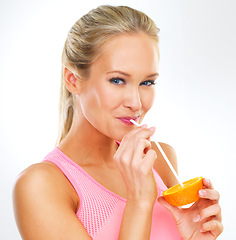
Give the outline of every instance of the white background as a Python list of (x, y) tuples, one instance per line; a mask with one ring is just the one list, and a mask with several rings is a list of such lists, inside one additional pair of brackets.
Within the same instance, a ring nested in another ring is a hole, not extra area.
[(201, 175), (209, 177), (221, 194), (221, 201), (225, 231), (218, 239), (236, 239), (234, 217), (236, 213), (235, 208), (235, 202), (236, 196), (234, 179), (236, 167), (235, 147), (236, 141), (236, 113), (235, 109), (236, 103), (236, 46), (236, 2), (228, 0), (144, 0), (108, 1), (88, 0), (84, 1), (66, 0), (43, 0), (39, 1), (27, 0), (1, 0), (0, 5), (0, 115), (0, 156), (1, 162), (0, 187), (1, 191), (0, 218), (0, 239), (9, 240), (21, 239), (15, 225), (12, 204), (12, 188), (17, 175), (29, 165), (41, 161), (46, 154), (53, 149), (57, 137), (58, 106), (61, 64), (60, 63), (62, 50), (67, 33), (76, 20), (91, 9), (101, 4), (128, 5), (143, 11), (153, 18), (160, 29), (160, 50), (161, 54), (160, 67), (160, 76), (157, 86), (156, 103), (146, 120), (149, 124), (157, 127), (156, 139), (170, 144), (175, 148), (179, 162), (179, 175), (184, 180)]

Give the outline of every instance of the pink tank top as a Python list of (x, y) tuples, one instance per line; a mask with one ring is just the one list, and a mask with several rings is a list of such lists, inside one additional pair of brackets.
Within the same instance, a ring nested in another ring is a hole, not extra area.
[[(119, 196), (104, 187), (96, 181), (82, 168), (63, 153), (57, 146), (55, 149), (44, 158), (44, 161), (49, 161), (57, 165), (71, 183), (79, 196), (80, 202), (80, 206), (76, 214), (79, 219), (93, 240), (114, 240), (118, 239), (120, 226), (121, 224), (123, 212), (126, 204), (126, 199)], [(153, 212), (151, 234), (150, 240), (177, 240), (182, 239), (179, 234), (174, 220), (171, 214), (161, 205), (156, 201)], [(160, 196), (166, 188), (166, 187), (158, 174), (155, 170), (154, 175), (156, 180), (158, 191), (158, 195)]]

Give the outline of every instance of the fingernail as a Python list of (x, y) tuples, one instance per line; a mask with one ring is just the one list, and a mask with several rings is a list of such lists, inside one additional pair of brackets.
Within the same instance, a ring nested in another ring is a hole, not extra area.
[(210, 180), (208, 178), (204, 178), (205, 182), (209, 185), (210, 185)]
[(204, 197), (206, 195), (206, 191), (204, 190), (199, 190), (199, 195), (200, 197)]
[(193, 220), (194, 222), (198, 222), (200, 219), (200, 215), (197, 215)]
[(149, 125), (145, 124), (140, 127), (142, 128), (147, 128), (147, 126)]
[(151, 127), (148, 129), (154, 132), (156, 129), (155, 127)]

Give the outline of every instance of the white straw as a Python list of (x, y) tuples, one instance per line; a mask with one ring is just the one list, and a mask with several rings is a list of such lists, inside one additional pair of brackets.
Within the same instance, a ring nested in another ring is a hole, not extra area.
[[(157, 146), (164, 158), (166, 162), (170, 168), (175, 177), (181, 186), (183, 187), (183, 184), (181, 180), (180, 180), (178, 175), (170, 162), (165, 153), (160, 145), (158, 141), (155, 141), (155, 142)], [(132, 119), (129, 121), (131, 122), (135, 125), (139, 127), (141, 126), (141, 125)]]

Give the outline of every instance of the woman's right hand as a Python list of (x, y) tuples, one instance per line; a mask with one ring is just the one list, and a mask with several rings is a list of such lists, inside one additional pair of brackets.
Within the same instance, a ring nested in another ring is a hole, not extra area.
[(149, 128), (145, 125), (134, 129), (124, 136), (116, 153), (114, 157), (126, 185), (127, 191), (127, 201), (137, 202), (141, 204), (146, 203), (149, 205), (153, 206), (155, 201), (157, 197), (157, 189), (155, 179), (153, 173), (153, 165), (156, 158), (156, 152), (151, 149), (151, 145), (150, 138), (155, 132), (155, 127)]

